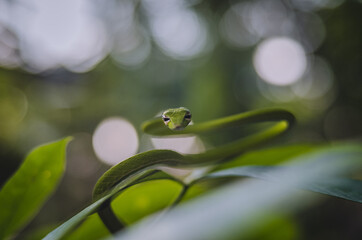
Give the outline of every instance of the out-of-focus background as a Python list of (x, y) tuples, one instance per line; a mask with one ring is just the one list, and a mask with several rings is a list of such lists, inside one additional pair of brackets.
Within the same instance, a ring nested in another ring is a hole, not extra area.
[[(0, 0), (0, 186), (4, 183), (17, 168), (28, 151), (37, 145), (71, 135), (75, 137), (69, 147), (67, 171), (57, 191), (26, 231), (30, 231), (45, 224), (63, 222), (91, 202), (92, 189), (97, 179), (110, 166), (138, 152), (153, 148), (171, 147), (183, 152), (196, 152), (213, 144), (196, 137), (176, 140), (148, 139), (139, 129), (141, 122), (154, 116), (163, 109), (184, 106), (192, 110), (194, 123), (248, 110), (271, 107), (281, 107), (291, 110), (298, 118), (298, 125), (288, 138), (288, 142), (326, 142), (344, 140), (360, 140), (362, 135), (362, 0), (251, 0), (247, 1), (189, 0), (68, 0), (58, 1), (36, 0)], [(300, 226), (301, 235), (309, 239), (350, 239), (361, 234), (361, 207), (348, 201), (328, 198), (319, 205), (294, 217)]]

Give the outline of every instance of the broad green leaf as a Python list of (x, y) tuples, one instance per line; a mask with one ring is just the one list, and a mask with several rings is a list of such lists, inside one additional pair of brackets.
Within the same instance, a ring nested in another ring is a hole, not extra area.
[(246, 237), (245, 233), (249, 234), (252, 229), (257, 230), (266, 215), (271, 212), (289, 213), (312, 202), (305, 198), (306, 191), (292, 191), (303, 186), (307, 186), (323, 179), (332, 179), (351, 172), (362, 167), (362, 147), (358, 145), (348, 145), (344, 146), (334, 146), (314, 151), (310, 153), (301, 155), (294, 159), (295, 163), (289, 163), (290, 168), (282, 169), (276, 175), (279, 181), (264, 181), (252, 179), (245, 181), (239, 181), (221, 188), (185, 203), (165, 214), (155, 223), (153, 215), (117, 235), (116, 239), (134, 240), (143, 239), (155, 239), (162, 240), (171, 239), (175, 240), (188, 239), (233, 239), (236, 235), (241, 239)]
[[(362, 203), (362, 181), (337, 177), (330, 178), (321, 178), (314, 182), (310, 182), (306, 184), (299, 185), (301, 189), (307, 190), (354, 201)], [(298, 171), (298, 166), (291, 166), (285, 165), (283, 166), (251, 166), (231, 168), (214, 172), (205, 177), (206, 178), (238, 177), (253, 177), (265, 180), (278, 182), (283, 175), (279, 174), (282, 172), (289, 172)], [(341, 153), (332, 148), (324, 153), (328, 155), (334, 152), (333, 157), (339, 156), (339, 162), (334, 163), (338, 165), (343, 162), (345, 157), (356, 159), (355, 166), (362, 166), (362, 147), (355, 146), (351, 148), (351, 146), (347, 152)], [(327, 158), (321, 158), (318, 164), (326, 164), (326, 168), (328, 168), (331, 160)], [(303, 155), (299, 158), (293, 160), (302, 161), (306, 159)], [(339, 146), (339, 148), (343, 148), (343, 146)]]
[[(238, 167), (242, 166), (255, 165), (275, 165), (288, 162), (290, 160), (299, 155), (307, 153), (317, 148), (316, 146), (304, 144), (302, 145), (295, 145), (281, 146), (270, 148), (258, 150), (251, 151), (246, 153), (227, 162), (219, 165), (214, 168), (211, 172), (217, 172), (226, 169)], [(196, 180), (189, 188), (183, 200), (183, 201), (188, 200), (205, 192), (216, 187), (216, 185), (220, 185), (223, 183), (220, 177), (212, 181), (212, 178), (204, 178)]]
[(307, 153), (317, 148), (317, 146), (313, 145), (304, 144), (302, 145), (295, 145), (281, 146), (270, 148), (258, 150), (251, 151), (244, 154), (216, 167), (213, 171), (241, 166), (254, 165), (274, 165), (282, 163), (287, 161), (299, 155)]
[(162, 179), (173, 179), (171, 176), (158, 170), (146, 170), (148, 171), (138, 173), (122, 181), (112, 188), (110, 192), (87, 207), (67, 221), (51, 232), (43, 240), (52, 240), (61, 239), (68, 235), (73, 230), (83, 222), (87, 217), (96, 212), (102, 204), (106, 201), (111, 198), (115, 198), (119, 194), (128, 187), (138, 183), (144, 182), (149, 180)]
[(65, 165), (65, 149), (67, 144), (71, 139), (69, 137), (59, 141), (38, 147), (30, 153), (17, 171), (4, 185), (0, 192), (0, 239), (3, 239), (15, 233), (31, 220), (54, 190), (58, 183), (64, 171)]
[[(315, 192), (346, 199), (362, 203), (362, 180), (357, 180), (335, 177), (337, 178), (318, 179), (318, 181), (307, 183), (309, 184), (302, 184), (299, 188)], [(295, 168), (286, 166), (248, 166), (246, 167), (240, 167), (223, 170), (211, 174), (205, 177), (208, 178), (212, 178), (235, 177), (251, 177), (258, 178), (269, 181), (273, 181), (278, 182), (280, 177), (283, 177), (279, 174), (282, 172), (289, 171), (291, 172), (296, 170)]]
[(119, 196), (112, 202), (112, 206), (117, 216), (123, 220), (127, 224), (131, 224), (135, 222), (148, 215), (158, 211), (170, 205), (178, 196), (182, 189), (182, 186), (177, 182), (169, 180), (152, 180), (154, 181), (149, 181), (138, 184), (127, 189)]

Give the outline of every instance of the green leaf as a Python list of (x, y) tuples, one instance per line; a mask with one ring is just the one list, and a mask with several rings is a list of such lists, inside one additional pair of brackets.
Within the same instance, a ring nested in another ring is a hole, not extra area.
[(311, 203), (311, 199), (305, 197), (306, 191), (292, 191), (303, 186), (307, 186), (323, 179), (333, 179), (362, 167), (362, 145), (347, 145), (345, 146), (332, 146), (301, 155), (293, 160), (288, 168), (282, 169), (276, 174), (278, 181), (262, 181), (253, 179), (235, 182), (198, 198), (185, 203), (163, 215), (156, 223), (153, 215), (117, 235), (116, 239), (135, 240), (147, 238), (162, 240), (171, 239), (175, 240), (190, 239), (232, 239), (236, 236), (243, 240), (252, 229), (257, 230), (265, 217), (269, 212), (289, 213), (301, 207)]
[(182, 190), (182, 185), (177, 182), (169, 180), (153, 180), (138, 184), (127, 189), (118, 197), (112, 202), (112, 206), (117, 216), (121, 218), (126, 224), (131, 224), (150, 214), (151, 214), (168, 206), (176, 199)]
[(238, 166), (257, 165), (274, 165), (286, 162), (290, 160), (299, 155), (304, 154), (316, 149), (318, 147), (315, 145), (304, 144), (302, 145), (295, 145), (281, 146), (259, 150), (250, 151), (244, 154), (216, 167), (213, 171), (224, 169), (233, 168)]
[(59, 141), (38, 147), (30, 153), (17, 171), (4, 185), (0, 192), (0, 239), (4, 239), (18, 231), (28, 223), (35, 215), (54, 190), (63, 174), (65, 166), (65, 149), (67, 144), (71, 139), (69, 137)]
[[(337, 177), (332, 178), (326, 177), (324, 178), (320, 178), (315, 181), (300, 185), (299, 188), (315, 192), (350, 200), (362, 203), (362, 181)], [(205, 176), (205, 178), (241, 177), (251, 177), (263, 179), (263, 180), (279, 182), (283, 172), (288, 172), (299, 171), (298, 166), (288, 166), (254, 166), (238, 167), (217, 171)], [(334, 152), (333, 156), (327, 158), (320, 155), (318, 161), (314, 161), (313, 164), (326, 164), (326, 168), (333, 162), (333, 158), (339, 157), (339, 161), (335, 162), (338, 166), (345, 158), (356, 159), (356, 163), (354, 165), (362, 167), (362, 147), (355, 146), (354, 148), (345, 148), (343, 145), (336, 148), (326, 148), (327, 150), (324, 154), (327, 156)], [(294, 161), (305, 161), (305, 155), (303, 155), (296, 159), (294, 157)], [(349, 150), (341, 154), (338, 150), (338, 148), (349, 149)]]
[[(317, 181), (306, 184), (302, 184), (299, 188), (302, 189), (324, 194), (332, 196), (338, 197), (362, 203), (362, 181), (358, 180), (349, 179), (343, 178), (332, 178), (330, 179), (318, 179)], [(251, 177), (258, 178), (269, 181), (273, 181), (277, 182), (280, 181), (281, 172), (289, 171), (291, 172), (295, 170), (294, 168), (285, 166), (248, 166), (246, 167), (240, 167), (223, 170), (211, 174), (205, 177), (208, 178), (236, 177)]]

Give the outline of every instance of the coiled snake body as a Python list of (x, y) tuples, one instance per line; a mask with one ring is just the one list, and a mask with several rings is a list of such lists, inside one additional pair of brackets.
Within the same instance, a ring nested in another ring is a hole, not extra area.
[[(239, 155), (250, 149), (275, 137), (280, 135), (290, 128), (293, 124), (295, 120), (294, 116), (286, 110), (278, 109), (259, 110), (242, 113), (218, 119), (192, 125), (186, 127), (191, 120), (191, 114), (188, 109), (181, 107), (167, 110), (162, 114), (162, 118), (153, 119), (147, 121), (142, 124), (142, 129), (145, 133), (156, 136), (163, 136), (183, 134), (198, 134), (221, 129), (228, 127), (252, 123), (269, 122), (275, 122), (273, 125), (261, 131), (247, 137), (208, 150), (198, 154), (182, 154), (169, 150), (152, 150), (138, 154), (125, 160), (108, 170), (99, 180), (95, 186), (93, 193), (93, 197), (95, 200), (100, 198), (109, 192), (115, 186), (119, 183), (134, 175), (160, 165), (179, 167), (190, 167), (204, 165), (211, 165), (223, 160)], [(110, 200), (103, 204), (102, 208), (97, 211), (106, 227), (113, 233), (121, 230), (123, 226), (114, 214), (110, 206)]]

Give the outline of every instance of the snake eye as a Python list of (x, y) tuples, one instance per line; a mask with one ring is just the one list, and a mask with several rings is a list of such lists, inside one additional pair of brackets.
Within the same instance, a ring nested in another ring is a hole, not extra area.
[(163, 117), (163, 121), (166, 122), (170, 121), (170, 118), (166, 117)]
[(189, 113), (185, 115), (184, 119), (189, 120), (191, 120), (191, 114)]

